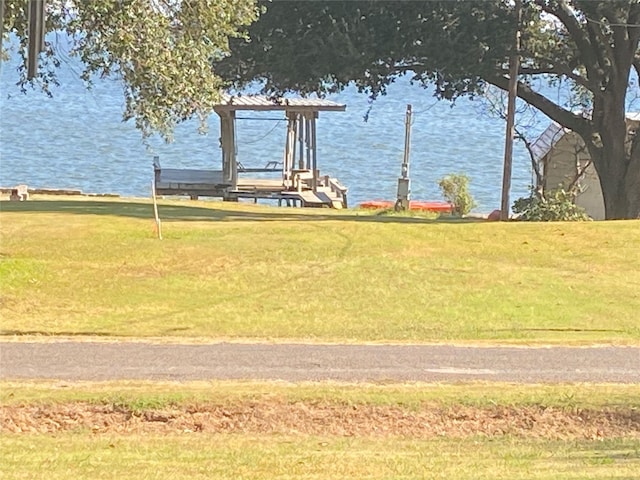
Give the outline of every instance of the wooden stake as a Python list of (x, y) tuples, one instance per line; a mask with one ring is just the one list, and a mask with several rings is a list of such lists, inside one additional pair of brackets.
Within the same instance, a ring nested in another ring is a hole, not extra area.
[(156, 230), (158, 238), (158, 239), (162, 240), (162, 236), (161, 221), (159, 217), (157, 202), (156, 195), (155, 182), (152, 181), (151, 183), (153, 203), (154, 209), (154, 213), (156, 226)]
[(509, 195), (511, 183), (512, 167), (513, 145), (515, 130), (515, 104), (517, 96), (517, 78), (519, 69), (520, 57), (519, 53), (520, 49), (520, 29), (522, 5), (522, 0), (515, 0), (515, 13), (517, 22), (514, 49), (509, 61), (510, 68), (509, 73), (508, 105), (507, 110), (507, 120), (505, 140), (504, 161), (500, 220), (505, 221), (509, 219)]

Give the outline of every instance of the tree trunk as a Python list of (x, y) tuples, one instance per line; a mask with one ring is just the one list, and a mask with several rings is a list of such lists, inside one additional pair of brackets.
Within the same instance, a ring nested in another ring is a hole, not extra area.
[[(640, 147), (630, 162), (627, 155), (623, 155), (615, 160), (616, 149), (597, 148), (595, 153), (593, 148), (589, 148), (593, 160), (600, 179), (605, 209), (605, 216), (607, 220), (618, 219), (635, 219), (640, 218)], [(609, 163), (609, 167), (602, 167), (604, 163)]]
[(633, 186), (632, 184), (627, 187), (627, 182), (624, 175), (618, 174), (610, 169), (602, 175), (599, 173), (605, 208), (605, 218), (608, 220), (638, 218), (640, 217), (640, 204), (638, 192), (640, 185)]
[(592, 160), (600, 179), (604, 202), (606, 219), (621, 219), (640, 218), (640, 140), (628, 135), (624, 109), (624, 97), (617, 92), (625, 92), (625, 88), (613, 89), (616, 94), (607, 93), (595, 99), (592, 121), (592, 132), (580, 132), (589, 150)]
[(627, 214), (626, 218), (640, 219), (640, 131), (637, 131), (632, 141), (631, 146), (630, 158), (625, 180), (625, 191), (627, 199)]
[(592, 144), (589, 149), (595, 167), (600, 179), (605, 209), (605, 216), (606, 220), (621, 219), (633, 219), (640, 218), (640, 148), (634, 149), (636, 153), (630, 157), (622, 151), (621, 155), (615, 145), (611, 148), (601, 147), (596, 149)]

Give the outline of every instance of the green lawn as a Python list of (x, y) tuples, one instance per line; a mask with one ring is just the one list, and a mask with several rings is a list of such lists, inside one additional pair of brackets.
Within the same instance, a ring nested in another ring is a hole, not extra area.
[(124, 478), (176, 480), (181, 479), (259, 479), (340, 480), (348, 478), (367, 479), (531, 479), (540, 480), (573, 479), (637, 479), (640, 468), (640, 442), (627, 440), (563, 442), (555, 441), (500, 439), (474, 439), (454, 440), (446, 438), (422, 441), (407, 439), (330, 438), (316, 437), (303, 439), (278, 435), (266, 437), (216, 435), (132, 436), (107, 437), (86, 433), (73, 435), (0, 437), (3, 452), (3, 479), (57, 480), (78, 479), (110, 479), (119, 480)]
[[(570, 224), (495, 223), (443, 220), (366, 212), (292, 209), (216, 202), (162, 201), (163, 241), (156, 240), (149, 201), (74, 198), (36, 199), (26, 202), (0, 202), (0, 335), (96, 335), (120, 338), (147, 337), (189, 341), (233, 339), (363, 342), (496, 341), (514, 343), (640, 343), (640, 254), (640, 223), (635, 221)], [(640, 469), (640, 441), (637, 434), (639, 385), (367, 384), (256, 382), (131, 382), (71, 383), (57, 382), (0, 382), (0, 478), (5, 479), (302, 479), (525, 479), (634, 479)], [(512, 434), (419, 436), (363, 434), (349, 436), (304, 428), (268, 433), (177, 430), (121, 433), (84, 427), (47, 433), (12, 433), (8, 411), (27, 413), (34, 404), (45, 415), (76, 406), (109, 406), (138, 414), (164, 409), (256, 405), (256, 416), (284, 406), (298, 413), (329, 405), (328, 411), (376, 411), (378, 421), (395, 422), (404, 415), (452, 409), (447, 425), (456, 425), (456, 412), (478, 412), (487, 422), (504, 410), (544, 415), (565, 412), (579, 431), (583, 412), (615, 416), (618, 433), (593, 438), (558, 427), (543, 425), (534, 436), (518, 426)]]
[(90, 335), (203, 338), (303, 339), (313, 341), (389, 341), (410, 342), (471, 341), (591, 343), (595, 342), (636, 343), (640, 340), (640, 253), (640, 221), (543, 224), (440, 221), (417, 217), (376, 215), (369, 212), (297, 209), (214, 202), (163, 201), (160, 207), (164, 240), (155, 239), (151, 205), (145, 200), (56, 199), (0, 203), (0, 310), (2, 334)]

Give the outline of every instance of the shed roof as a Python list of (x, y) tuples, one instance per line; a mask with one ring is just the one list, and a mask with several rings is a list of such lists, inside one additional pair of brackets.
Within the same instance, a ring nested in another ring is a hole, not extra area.
[(270, 97), (262, 95), (235, 95), (223, 94), (220, 103), (214, 106), (215, 111), (247, 110), (258, 111), (281, 111), (285, 110), (306, 111), (345, 111), (346, 105), (324, 99), (310, 98), (282, 98)]
[(556, 144), (569, 130), (563, 127), (557, 123), (553, 122), (543, 132), (531, 145), (531, 150), (535, 161), (538, 162), (544, 158), (552, 149)]
[[(531, 147), (535, 161), (537, 162), (543, 159), (553, 148), (564, 135), (571, 132), (571, 130), (563, 127), (555, 122), (548, 126), (538, 138), (532, 143)], [(626, 120), (636, 122), (640, 121), (640, 112), (626, 112)]]

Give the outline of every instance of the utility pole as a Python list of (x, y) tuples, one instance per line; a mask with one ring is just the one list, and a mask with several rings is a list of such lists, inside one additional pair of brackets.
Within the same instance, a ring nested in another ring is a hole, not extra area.
[(522, 11), (522, 0), (515, 0), (516, 29), (514, 46), (512, 54), (509, 60), (509, 76), (508, 99), (504, 159), (500, 221), (508, 221), (510, 208), (509, 195), (511, 183), (513, 148), (513, 143), (515, 131), (515, 104), (517, 96), (517, 82), (520, 60), (520, 31)]
[(39, 53), (43, 51), (44, 45), (45, 23), (45, 17), (46, 5), (45, 0), (29, 0), (28, 39), (27, 77), (31, 81), (37, 74)]
[[(5, 0), (0, 0), (0, 50), (2, 46), (2, 45), (4, 22), (4, 20)], [(1, 63), (1, 58), (0, 61)]]
[(410, 189), (409, 167), (410, 161), (410, 139), (412, 119), (412, 107), (409, 103), (406, 110), (405, 125), (405, 138), (403, 162), (401, 169), (401, 176), (398, 180), (397, 199), (395, 206), (395, 211), (405, 211), (409, 209)]

